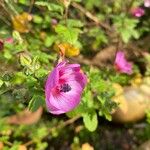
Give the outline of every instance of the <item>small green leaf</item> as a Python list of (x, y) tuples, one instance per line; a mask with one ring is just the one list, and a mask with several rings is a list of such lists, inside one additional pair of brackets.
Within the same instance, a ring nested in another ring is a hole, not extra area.
[(19, 32), (17, 31), (13, 31), (13, 33), (12, 34), (14, 39), (17, 40), (20, 44), (23, 43), (23, 40)]
[(52, 45), (54, 42), (56, 38), (56, 37), (52, 35), (48, 35), (50, 36), (47, 36), (44, 42), (45, 46), (48, 47), (52, 46)]
[(79, 21), (81, 20), (70, 19), (65, 20), (67, 21), (64, 20), (59, 23), (66, 24), (67, 24), (68, 27), (83, 27), (84, 26), (83, 22)]
[(38, 15), (34, 15), (33, 18), (33, 22), (39, 24), (41, 24), (43, 21), (42, 17)]
[(58, 39), (59, 37), (62, 42), (67, 42), (74, 45), (77, 41), (78, 40), (78, 36), (80, 32), (80, 30), (78, 28), (66, 27), (62, 25), (57, 25), (55, 29), (55, 30), (58, 35)]
[(83, 116), (83, 121), (85, 125), (85, 126), (88, 130), (92, 132), (96, 130), (98, 124), (98, 120), (96, 112), (93, 112), (89, 113), (85, 113)]
[(0, 88), (2, 86), (4, 82), (0, 79)]
[(42, 96), (38, 95), (34, 95), (30, 101), (28, 106), (29, 110), (34, 111), (36, 111), (39, 107), (44, 105), (45, 103), (44, 98)]
[(59, 13), (63, 14), (64, 8), (61, 6), (57, 4), (48, 2), (39, 1), (34, 3), (39, 6), (47, 7), (49, 11), (61, 12)]
[(29, 55), (25, 54), (21, 54), (20, 57), (20, 62), (22, 66), (30, 66), (32, 61)]

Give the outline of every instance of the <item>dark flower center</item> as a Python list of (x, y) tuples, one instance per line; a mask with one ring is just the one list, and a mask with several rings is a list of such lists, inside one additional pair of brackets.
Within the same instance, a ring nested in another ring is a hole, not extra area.
[(70, 91), (71, 89), (71, 87), (69, 86), (70, 85), (65, 83), (61, 85), (60, 88), (60, 92), (64, 92), (65, 93)]

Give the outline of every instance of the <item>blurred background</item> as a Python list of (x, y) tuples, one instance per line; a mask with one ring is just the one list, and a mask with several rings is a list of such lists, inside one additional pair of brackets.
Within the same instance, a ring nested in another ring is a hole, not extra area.
[[(150, 0), (128, 0), (124, 1), (120, 0), (42, 0), (0, 0), (0, 150), (132, 150), (136, 149), (143, 150), (150, 150), (150, 65)], [(77, 108), (68, 113), (60, 115), (52, 115), (47, 111), (45, 101), (44, 90), (45, 82), (49, 73), (57, 63), (61, 52), (70, 63), (77, 63), (81, 64), (82, 71), (88, 76), (88, 84), (84, 90), (80, 104)], [(132, 73), (130, 74), (117, 70), (115, 62), (117, 51), (123, 51), (126, 60), (132, 65)]]

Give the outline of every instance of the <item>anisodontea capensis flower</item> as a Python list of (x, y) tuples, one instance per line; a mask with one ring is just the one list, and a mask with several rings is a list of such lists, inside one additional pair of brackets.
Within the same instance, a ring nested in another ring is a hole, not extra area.
[(150, 7), (150, 0), (144, 0), (144, 6), (146, 7)]
[(57, 64), (57, 65), (52, 71), (49, 75), (46, 82), (45, 89), (46, 103), (48, 111), (53, 114), (62, 114), (70, 111), (73, 109), (80, 103), (81, 95), (85, 86), (87, 82), (87, 80), (86, 76), (80, 69), (80, 65), (78, 64), (68, 64), (68, 62), (64, 61), (61, 62)]
[(140, 7), (135, 7), (137, 8), (132, 8), (131, 10), (131, 14), (136, 17), (138, 18), (143, 16), (145, 13), (144, 9)]
[(129, 74), (133, 73), (132, 72), (132, 64), (126, 60), (125, 55), (123, 51), (118, 51), (116, 55), (115, 61), (114, 66), (115, 64), (115, 69), (119, 72)]

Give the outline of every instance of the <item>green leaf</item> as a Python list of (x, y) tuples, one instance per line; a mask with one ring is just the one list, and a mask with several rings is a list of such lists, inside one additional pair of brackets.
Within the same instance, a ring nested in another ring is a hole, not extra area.
[(98, 124), (98, 120), (96, 112), (93, 112), (89, 113), (85, 113), (83, 116), (83, 121), (85, 125), (85, 126), (88, 130), (92, 132), (96, 130)]
[(86, 103), (87, 107), (86, 105), (87, 108), (92, 108), (94, 104), (93, 97), (92, 99), (92, 94), (90, 90), (85, 89), (85, 91), (83, 95), (83, 102)]
[(86, 111), (87, 113), (87, 108), (85, 103), (83, 102), (81, 102), (79, 106), (73, 110), (67, 113), (67, 116), (71, 118), (77, 116), (77, 115), (81, 115), (85, 113)]
[(18, 3), (25, 5), (30, 5), (30, 1), (28, 0), (18, 0)]
[(34, 95), (30, 101), (28, 106), (29, 110), (34, 111), (36, 111), (39, 107), (44, 105), (45, 103), (45, 101), (43, 97), (39, 95)]
[(64, 20), (59, 23), (66, 24), (67, 24), (68, 27), (83, 27), (84, 26), (83, 22), (79, 21), (81, 20), (70, 19), (65, 20), (67, 21)]
[(68, 27), (68, 28), (62, 25), (57, 25), (55, 29), (55, 30), (58, 35), (58, 36), (62, 42), (67, 42), (74, 45), (77, 41), (78, 40), (78, 36), (80, 32), (80, 30), (76, 28)]
[(61, 6), (57, 4), (48, 2), (39, 1), (34, 3), (39, 6), (47, 7), (49, 11), (61, 12), (59, 13), (63, 14), (64, 8)]
[(54, 42), (56, 38), (54, 35), (51, 35), (47, 36), (44, 42), (45, 46), (48, 47), (52, 46), (52, 45)]
[(2, 86), (4, 82), (0, 79), (0, 88)]
[(131, 34), (128, 30), (124, 30), (122, 31), (121, 32), (121, 36), (124, 42), (127, 43), (129, 40), (131, 36)]
[(29, 55), (23, 53), (21, 54), (20, 55), (20, 62), (22, 66), (30, 66), (32, 61)]
[(12, 34), (14, 39), (17, 40), (20, 44), (23, 43), (23, 40), (19, 32), (17, 31), (13, 31), (13, 33)]
[(112, 19), (114, 19), (114, 25), (116, 26), (117, 30), (120, 34), (122, 38), (122, 40), (126, 43), (130, 42), (129, 41), (132, 37), (136, 39), (139, 38), (139, 34), (140, 35), (138, 30), (136, 30), (136, 27), (139, 21), (137, 19), (133, 19), (129, 18), (124, 14), (120, 14), (122, 15), (116, 16)]
[(43, 20), (41, 16), (37, 15), (33, 15), (33, 22), (39, 24), (43, 23)]

